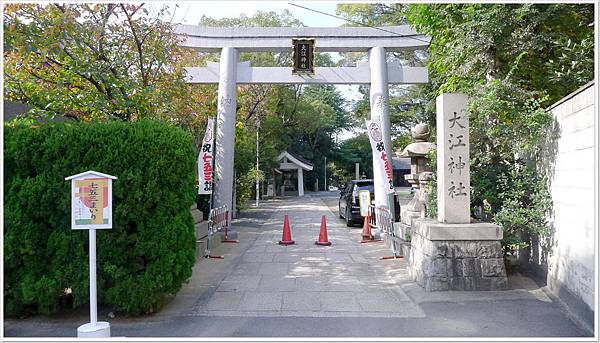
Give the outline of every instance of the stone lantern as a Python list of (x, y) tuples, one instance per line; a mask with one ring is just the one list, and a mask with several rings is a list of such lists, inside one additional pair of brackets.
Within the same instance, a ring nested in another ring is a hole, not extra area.
[[(436, 149), (435, 143), (427, 142), (429, 135), (429, 126), (424, 123), (420, 123), (411, 129), (411, 132), (415, 142), (410, 144), (401, 152), (396, 152), (397, 156), (402, 157), (410, 157), (411, 161), (411, 173), (404, 176), (406, 180), (410, 183), (414, 191), (414, 197), (409, 203), (401, 207), (401, 222), (405, 225), (401, 225), (401, 231), (409, 232), (412, 218), (425, 217), (426, 208), (428, 196), (426, 188), (427, 182), (432, 179), (432, 175), (431, 168), (427, 165), (429, 161), (427, 157), (428, 152)], [(400, 236), (404, 238), (405, 234)]]

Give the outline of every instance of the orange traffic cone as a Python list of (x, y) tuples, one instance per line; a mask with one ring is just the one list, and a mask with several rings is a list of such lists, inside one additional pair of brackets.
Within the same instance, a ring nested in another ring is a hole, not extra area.
[(315, 242), (316, 245), (329, 246), (333, 243), (328, 241), (327, 232), (326, 222), (326, 218), (324, 214), (322, 217), (320, 231), (319, 237), (318, 241)]
[(289, 221), (287, 213), (284, 217), (283, 234), (282, 240), (278, 242), (281, 245), (291, 245), (295, 243), (292, 239)]
[(370, 219), (370, 215), (366, 215), (368, 216), (364, 218), (364, 221), (362, 235), (362, 240), (359, 242), (362, 243), (377, 242), (381, 242), (382, 240), (381, 239), (377, 240), (372, 239), (374, 238), (371, 232)]

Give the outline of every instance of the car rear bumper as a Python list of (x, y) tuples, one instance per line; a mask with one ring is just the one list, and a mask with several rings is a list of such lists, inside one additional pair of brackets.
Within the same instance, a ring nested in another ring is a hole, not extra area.
[(360, 207), (358, 206), (353, 206), (351, 207), (350, 216), (352, 218), (348, 218), (351, 219), (352, 221), (356, 221), (358, 222), (363, 221), (364, 218), (360, 215)]

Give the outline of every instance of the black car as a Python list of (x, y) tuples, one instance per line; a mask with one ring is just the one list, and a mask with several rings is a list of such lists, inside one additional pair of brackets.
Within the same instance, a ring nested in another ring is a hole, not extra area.
[[(375, 198), (374, 193), (374, 183), (372, 179), (362, 179), (360, 180), (350, 180), (340, 192), (339, 205), (339, 217), (346, 220), (347, 226), (351, 227), (358, 223), (363, 224), (364, 219), (360, 214), (360, 209), (358, 195), (359, 190), (369, 190), (372, 204)], [(394, 221), (400, 221), (400, 205), (398, 197), (396, 193), (394, 196)]]
[(364, 219), (360, 214), (360, 209), (358, 196), (358, 192), (362, 190), (369, 190), (372, 202), (374, 199), (374, 183), (372, 179), (363, 179), (359, 180), (350, 180), (340, 192), (339, 205), (339, 217), (346, 219), (347, 226), (352, 226), (358, 223), (362, 223)]

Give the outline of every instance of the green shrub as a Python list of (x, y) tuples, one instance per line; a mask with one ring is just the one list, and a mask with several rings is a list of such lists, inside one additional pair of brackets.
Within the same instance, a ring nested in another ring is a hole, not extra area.
[(181, 130), (158, 122), (140, 121), (134, 123), (118, 122), (87, 124), (57, 123), (34, 128), (25, 126), (5, 126), (4, 157), (4, 302), (6, 315), (23, 315), (35, 313), (52, 313), (64, 308), (76, 307), (87, 303), (89, 298), (88, 265), (88, 231), (70, 229), (70, 182), (63, 180), (68, 176), (89, 170), (93, 170), (117, 176), (113, 184), (113, 229), (97, 231), (98, 302), (130, 314), (150, 313), (157, 310), (169, 295), (174, 294), (190, 276), (195, 257), (195, 249), (193, 221), (189, 209), (195, 198), (195, 154), (190, 136)]
[(493, 221), (502, 226), (504, 233), (502, 243), (504, 254), (514, 254), (520, 249), (528, 247), (529, 243), (525, 237), (532, 235), (540, 237), (548, 237), (551, 232), (547, 220), (552, 207), (551, 195), (548, 190), (547, 181), (545, 177), (534, 170), (524, 165), (517, 166), (500, 175), (498, 179), (500, 190), (498, 196), (502, 203), (502, 207), (496, 214)]

